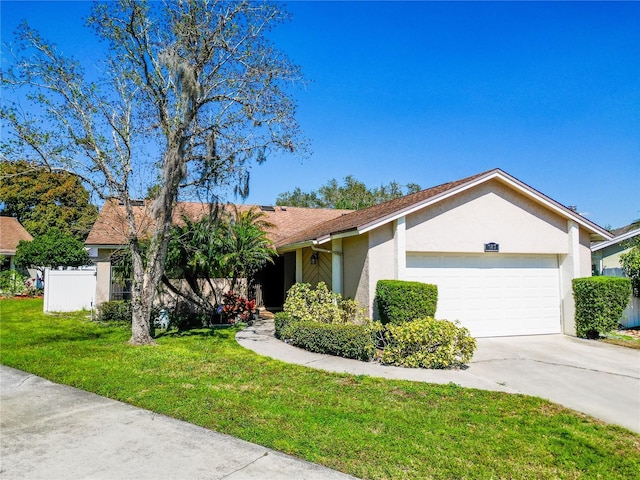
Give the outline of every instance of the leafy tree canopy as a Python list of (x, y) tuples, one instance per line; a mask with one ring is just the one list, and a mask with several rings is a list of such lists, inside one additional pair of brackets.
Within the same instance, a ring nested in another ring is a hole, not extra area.
[(72, 236), (54, 228), (49, 230), (44, 234), (36, 237), (31, 241), (20, 241), (16, 249), (15, 262), (16, 266), (26, 268), (31, 267), (42, 269), (46, 267), (54, 268), (67, 266), (76, 267), (90, 264), (90, 260), (82, 242)]
[(404, 186), (394, 181), (370, 189), (362, 182), (350, 175), (344, 178), (343, 184), (339, 185), (336, 179), (332, 179), (316, 191), (304, 192), (297, 186), (292, 192), (286, 192), (279, 194), (276, 200), (276, 205), (316, 208), (330, 208), (358, 210), (422, 190), (420, 186), (414, 183), (410, 183)]
[(90, 203), (90, 196), (78, 176), (62, 171), (57, 171), (22, 160), (14, 161), (5, 160), (0, 162), (0, 215), (13, 216), (34, 236), (44, 235), (50, 228), (55, 228), (80, 240), (84, 240), (97, 216), (97, 207)]

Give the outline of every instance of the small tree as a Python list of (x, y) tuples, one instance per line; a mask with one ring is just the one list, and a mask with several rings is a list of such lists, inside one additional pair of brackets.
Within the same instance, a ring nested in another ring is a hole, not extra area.
[(631, 280), (633, 291), (633, 295), (636, 297), (640, 297), (640, 238), (637, 238), (631, 250), (620, 255), (620, 262), (625, 275)]
[(45, 234), (36, 237), (31, 241), (27, 241), (21, 240), (16, 248), (15, 263), (18, 267), (27, 268), (36, 268), (43, 273), (44, 268), (75, 267), (89, 265), (91, 262), (82, 242), (70, 235), (64, 233), (57, 229), (52, 229)]

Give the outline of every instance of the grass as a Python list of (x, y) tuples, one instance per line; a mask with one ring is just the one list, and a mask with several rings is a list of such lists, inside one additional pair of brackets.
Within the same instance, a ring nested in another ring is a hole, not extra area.
[(126, 344), (130, 334), (128, 327), (98, 325), (87, 320), (86, 314), (44, 315), (41, 300), (1, 300), (0, 305), (0, 362), (50, 379), (219, 431), (366, 479), (465, 478), (607, 478), (640, 478), (640, 436), (619, 427), (608, 425), (539, 398), (438, 385), (327, 373), (268, 359), (241, 348), (234, 339), (236, 329), (199, 330), (181, 334), (171, 333), (158, 338), (156, 347), (132, 347)]
[(605, 336), (602, 340), (603, 342), (620, 346), (628, 348), (636, 349), (640, 349), (640, 338), (629, 335), (625, 335), (619, 332), (611, 332)]

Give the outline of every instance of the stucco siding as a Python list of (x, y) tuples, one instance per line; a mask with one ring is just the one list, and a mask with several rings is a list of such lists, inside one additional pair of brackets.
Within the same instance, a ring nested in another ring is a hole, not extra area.
[(406, 227), (406, 251), (458, 252), (479, 253), (483, 252), (485, 243), (494, 242), (499, 244), (501, 253), (551, 254), (568, 253), (566, 220), (508, 188), (498, 181), (492, 181), (442, 202), (435, 207), (419, 211), (407, 216)]
[(580, 277), (587, 277), (592, 275), (592, 263), (590, 245), (591, 245), (589, 233), (581, 229), (580, 232), (579, 258), (580, 266)]
[(96, 265), (96, 281), (95, 304), (97, 305), (110, 300), (112, 279), (111, 278), (111, 255), (117, 250), (113, 249), (97, 248), (97, 257), (93, 259)]
[(343, 286), (343, 297), (348, 298), (352, 298), (358, 301), (360, 305), (368, 308), (369, 303), (368, 282), (369, 277), (367, 257), (368, 249), (368, 234), (343, 239)]
[(629, 247), (626, 248), (619, 244), (612, 245), (601, 250), (594, 252), (593, 258), (598, 260), (598, 267), (601, 274), (605, 269), (610, 270), (618, 270), (622, 275), (621, 269), (620, 256), (624, 253), (630, 252), (631, 248)]
[(374, 319), (378, 318), (377, 309), (374, 302), (375, 296), (375, 291), (378, 280), (385, 279), (393, 279), (395, 267), (394, 239), (393, 234), (393, 225), (389, 223), (369, 232), (369, 257), (368, 262), (369, 268), (368, 309)]

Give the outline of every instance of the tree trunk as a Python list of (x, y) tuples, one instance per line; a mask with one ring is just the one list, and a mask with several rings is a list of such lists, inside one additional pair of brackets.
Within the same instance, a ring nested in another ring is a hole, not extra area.
[(132, 256), (134, 278), (131, 303), (132, 313), (132, 335), (129, 341), (130, 345), (155, 345), (155, 341), (151, 335), (151, 309), (153, 300), (154, 286), (149, 284), (138, 245), (137, 240), (133, 240), (130, 245)]

